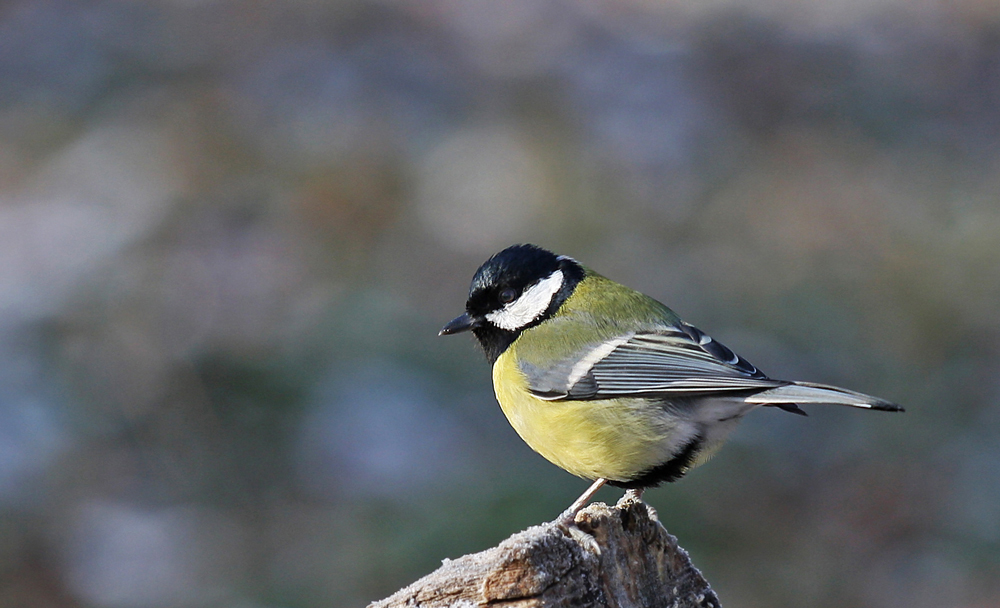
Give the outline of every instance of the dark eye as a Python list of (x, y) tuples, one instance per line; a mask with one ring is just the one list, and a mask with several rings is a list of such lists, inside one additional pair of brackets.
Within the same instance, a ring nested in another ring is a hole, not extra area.
[(515, 299), (517, 294), (515, 290), (510, 288), (506, 288), (499, 293), (498, 298), (501, 303), (506, 304), (511, 302)]

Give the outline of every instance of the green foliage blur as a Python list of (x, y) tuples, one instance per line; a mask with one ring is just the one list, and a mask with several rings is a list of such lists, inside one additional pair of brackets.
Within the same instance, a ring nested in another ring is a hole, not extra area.
[(807, 419), (775, 411), (755, 411), (712, 463), (646, 496), (729, 607), (983, 607), (1000, 605), (1000, 8), (990, 1), (917, 2), (529, 0), (261, 1), (211, 0), (10, 0), (0, 10), (0, 608), (349, 607), (384, 597), (450, 558), (487, 548), (516, 531), (553, 518), (588, 485), (540, 459), (515, 436), (493, 399), (488, 366), (470, 337), (438, 339), (436, 330), (462, 310), (469, 280), (488, 255), (513, 243), (534, 241), (657, 298), (773, 376), (837, 384), (904, 404), (903, 416), (813, 407)]

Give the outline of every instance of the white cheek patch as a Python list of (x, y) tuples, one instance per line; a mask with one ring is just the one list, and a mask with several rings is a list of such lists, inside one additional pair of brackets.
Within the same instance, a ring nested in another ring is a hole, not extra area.
[(563, 275), (560, 270), (556, 270), (546, 278), (532, 285), (525, 290), (522, 295), (502, 308), (487, 314), (486, 319), (494, 325), (504, 330), (516, 330), (526, 326), (540, 317), (548, 308), (554, 296), (561, 288), (563, 284)]

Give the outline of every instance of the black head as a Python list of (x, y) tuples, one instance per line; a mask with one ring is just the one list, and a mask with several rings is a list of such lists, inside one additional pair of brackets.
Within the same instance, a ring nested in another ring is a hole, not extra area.
[(465, 313), (447, 324), (440, 333), (446, 335), (472, 330), (492, 363), (525, 330), (549, 318), (568, 297), (584, 275), (584, 269), (574, 260), (564, 256), (558, 256), (537, 246), (524, 244), (512, 246), (494, 255), (480, 267), (473, 278)]

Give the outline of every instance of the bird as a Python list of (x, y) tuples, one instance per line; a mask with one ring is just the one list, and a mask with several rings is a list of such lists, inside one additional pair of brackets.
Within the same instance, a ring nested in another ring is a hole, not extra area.
[(627, 489), (624, 499), (641, 500), (643, 489), (678, 480), (693, 468), (709, 460), (745, 415), (762, 406), (806, 416), (801, 405), (832, 404), (892, 412), (904, 412), (901, 406), (877, 397), (830, 385), (774, 379), (706, 333), (682, 320), (674, 311), (653, 298), (611, 280), (570, 258), (531, 244), (517, 244), (496, 253), (479, 267), (472, 279), (464, 313), (446, 324), (438, 335), (450, 335), (471, 331), (491, 364), (494, 392), (504, 415), (527, 445), (553, 464), (593, 483), (559, 518), (568, 524), (605, 484)]

